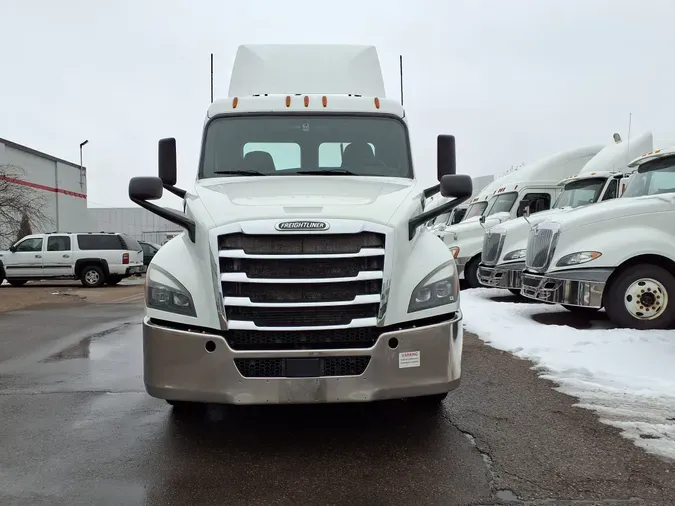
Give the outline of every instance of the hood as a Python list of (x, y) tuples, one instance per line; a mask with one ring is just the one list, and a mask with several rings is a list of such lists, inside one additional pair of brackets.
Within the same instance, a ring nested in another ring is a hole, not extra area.
[(216, 178), (199, 181), (194, 188), (196, 193), (217, 226), (239, 220), (312, 217), (318, 218), (366, 219), (387, 225), (394, 214), (416, 186), (416, 181), (400, 178), (383, 178), (352, 176), (314, 176), (277, 176), (234, 178)]
[(455, 240), (459, 240), (465, 237), (469, 237), (481, 235), (487, 230), (494, 226), (510, 219), (510, 213), (506, 212), (501, 213), (496, 213), (486, 218), (485, 222), (481, 224), (478, 217), (471, 219), (449, 227), (443, 232), (438, 233), (440, 237), (449, 237)]
[(675, 203), (675, 193), (656, 195), (614, 199), (576, 208), (561, 213), (552, 219), (561, 224), (564, 230), (575, 228), (612, 219), (619, 219), (628, 216), (634, 216), (649, 213), (672, 211)]
[(556, 208), (538, 212), (528, 217), (527, 219), (520, 217), (510, 220), (500, 225), (500, 229), (505, 230), (509, 233), (516, 230), (523, 229), (527, 229), (545, 220), (555, 216), (572, 210), (572, 207), (567, 207), (563, 208)]

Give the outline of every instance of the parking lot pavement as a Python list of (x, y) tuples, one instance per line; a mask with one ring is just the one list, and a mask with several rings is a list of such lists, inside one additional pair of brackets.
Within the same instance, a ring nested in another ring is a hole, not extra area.
[[(454, 505), (523, 503), (532, 504), (576, 504), (583, 498), (590, 504), (672, 504), (675, 497), (675, 467), (648, 455), (619, 436), (616, 429), (600, 424), (591, 412), (572, 407), (574, 400), (553, 390), (550, 383), (537, 379), (529, 363), (483, 345), (477, 338), (466, 335), (463, 384), (438, 411), (420, 411), (407, 402), (355, 405), (232, 407), (212, 406), (178, 417), (165, 402), (147, 396), (143, 389), (139, 304), (94, 305), (22, 311), (24, 322), (30, 322), (33, 346), (15, 346), (13, 355), (0, 358), (0, 428), (3, 450), (0, 454), (0, 505), (58, 505), (123, 504), (127, 505), (234, 504), (393, 504)], [(47, 324), (50, 330), (32, 329)]]
[(51, 281), (31, 282), (21, 287), (14, 287), (5, 282), (0, 284), (0, 313), (31, 307), (43, 304), (56, 304), (73, 305), (85, 303), (116, 303), (133, 302), (143, 297), (144, 277), (134, 277), (125, 278), (118, 286), (105, 286), (98, 288), (84, 288), (79, 281)]

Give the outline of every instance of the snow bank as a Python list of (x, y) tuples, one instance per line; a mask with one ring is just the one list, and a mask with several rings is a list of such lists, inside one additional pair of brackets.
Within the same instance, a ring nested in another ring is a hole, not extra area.
[(566, 316), (577, 319), (561, 307), (535, 303), (496, 302), (492, 298), (509, 296), (509, 292), (492, 289), (474, 289), (461, 291), (461, 306), (464, 313), (465, 328), (493, 347), (532, 361), (542, 377), (552, 380), (560, 385), (559, 390), (580, 399), (578, 406), (595, 410), (604, 422), (622, 429), (623, 435), (648, 451), (675, 460), (675, 331), (640, 331), (621, 329), (593, 328), (580, 330), (564, 325), (547, 325), (533, 320), (531, 316), (546, 313), (558, 313), (557, 321), (563, 323)]

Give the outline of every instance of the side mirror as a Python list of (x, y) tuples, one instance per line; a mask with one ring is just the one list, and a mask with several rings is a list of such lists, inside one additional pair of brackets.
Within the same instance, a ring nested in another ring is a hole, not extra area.
[(465, 199), (470, 197), (473, 192), (473, 183), (471, 177), (464, 174), (450, 174), (448, 175), (443, 175), (440, 181), (440, 192), (443, 197), (450, 197), (458, 199)]
[(442, 180), (443, 176), (456, 174), (456, 158), (455, 137), (451, 135), (439, 135), (437, 139), (437, 177), (439, 182)]
[(522, 216), (529, 217), (530, 213), (530, 208), (529, 210), (530, 202), (530, 201), (526, 199), (523, 199), (519, 204), (517, 212), (517, 216)]
[(15, 253), (17, 251), (17, 247), (15, 245), (11, 245), (13, 246), (10, 246), (9, 250), (10, 252)]
[(129, 183), (129, 197), (133, 200), (156, 200), (161, 198), (163, 194), (163, 181), (158, 177), (132, 177)]
[(481, 215), (479, 219), (479, 221), (481, 225), (485, 223), (486, 219), (486, 216), (485, 215)]
[(158, 146), (158, 175), (164, 185), (175, 186), (177, 179), (177, 167), (176, 144), (175, 138), (164, 138), (159, 141)]

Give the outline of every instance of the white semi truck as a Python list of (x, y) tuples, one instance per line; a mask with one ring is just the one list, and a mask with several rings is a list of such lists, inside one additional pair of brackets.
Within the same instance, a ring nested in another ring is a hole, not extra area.
[(675, 236), (673, 226), (675, 215), (675, 147), (646, 153), (632, 162), (629, 166), (637, 169), (633, 174), (624, 194), (621, 198), (571, 210), (535, 225), (530, 232), (527, 245), (526, 266), (522, 276), (522, 295), (539, 301), (583, 308), (593, 312), (604, 307), (610, 320), (620, 327), (642, 329), (667, 329), (675, 325), (675, 275)]
[[(607, 146), (588, 162), (578, 174), (564, 179), (559, 183), (563, 190), (552, 209), (505, 222), (493, 227), (484, 235), (482, 252), (478, 275), (481, 284), (490, 287), (507, 289), (516, 294), (520, 293), (522, 271), (525, 267), (526, 246), (529, 232), (531, 227), (547, 219), (574, 208), (620, 197), (624, 192), (632, 170), (626, 166), (639, 155), (653, 150), (653, 137), (650, 131), (641, 135), (623, 142), (616, 133), (614, 143)], [(569, 310), (575, 310), (576, 306), (570, 306)]]
[(558, 183), (562, 178), (576, 174), (584, 165), (605, 146), (593, 145), (570, 150), (549, 156), (527, 165), (507, 174), (489, 186), (494, 187), (497, 182), (501, 183), (489, 198), (479, 218), (469, 217), (470, 209), (462, 223), (447, 228), (443, 235), (443, 240), (453, 253), (459, 269), (470, 288), (475, 288), (481, 286), (477, 276), (481, 256), (484, 233), (492, 227), (507, 220), (522, 216), (526, 207), (533, 213), (549, 209), (561, 192)]
[[(423, 224), (467, 200), (472, 193), (471, 177), (455, 174), (455, 137), (438, 136), (438, 186), (426, 191), (416, 179), (405, 111), (398, 101), (386, 98), (377, 52), (373, 46), (317, 45), (240, 45), (232, 72), (228, 98), (213, 102), (206, 113), (200, 159), (193, 190), (176, 188), (176, 140), (170, 137), (159, 141), (159, 177), (135, 177), (129, 183), (130, 200), (186, 229), (159, 250), (148, 267), (143, 332), (144, 380), (147, 393), (177, 406), (186, 406), (184, 401), (245, 404), (359, 402), (396, 398), (414, 398), (437, 403), (460, 383), (463, 334), (457, 269), (448, 248)], [(149, 202), (161, 198), (164, 188), (185, 200), (184, 214)], [(455, 200), (424, 213), (423, 201), (436, 191)]]

